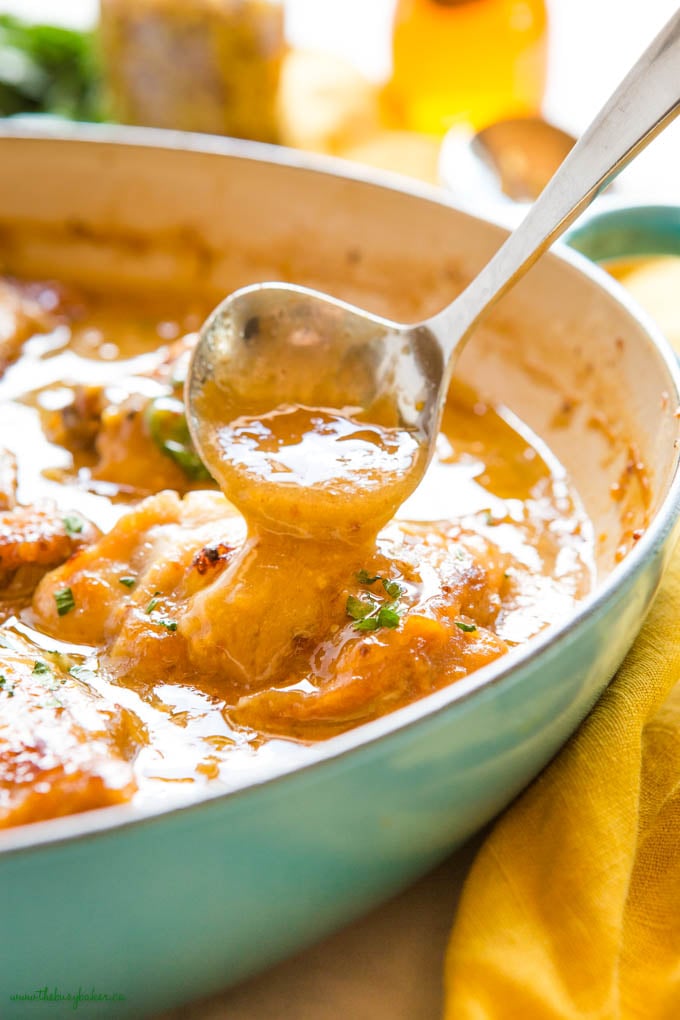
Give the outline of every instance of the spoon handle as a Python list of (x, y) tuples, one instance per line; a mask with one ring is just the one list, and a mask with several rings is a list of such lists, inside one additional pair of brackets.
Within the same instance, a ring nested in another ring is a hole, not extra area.
[(569, 226), (600, 192), (680, 111), (680, 14), (679, 10), (669, 21), (631, 70), (579, 140), (522, 221), (484, 268), (455, 301), (425, 323), (437, 337), (451, 366), (451, 353), (467, 338), (479, 319)]

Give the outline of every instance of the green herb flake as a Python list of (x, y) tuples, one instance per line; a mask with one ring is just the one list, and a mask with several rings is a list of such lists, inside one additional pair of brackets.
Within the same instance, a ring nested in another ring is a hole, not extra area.
[(393, 629), (398, 627), (400, 620), (400, 611), (394, 606), (390, 605), (386, 605), (381, 607), (377, 615), (378, 626)]
[(375, 595), (370, 592), (365, 600), (349, 594), (346, 603), (346, 614), (354, 620), (353, 629), (362, 632), (372, 632), (382, 628), (393, 629), (398, 628), (404, 609), (399, 603), (399, 599), (406, 589), (396, 581), (391, 581), (378, 575), (371, 575), (364, 571), (360, 571), (356, 576), (363, 584), (372, 584), (380, 580), (385, 591), (390, 597), (390, 601), (381, 604)]
[(100, 77), (97, 43), (93, 31), (84, 32), (48, 24), (31, 24), (9, 14), (2, 14), (0, 18), (0, 116), (6, 116), (24, 112), (32, 114), (46, 113), (77, 120), (101, 120), (105, 113)]
[(153, 598), (150, 601), (146, 607), (145, 612), (148, 615), (156, 609), (159, 604), (160, 600), (158, 596), (162, 595), (160, 591), (156, 591)]
[(82, 533), (84, 526), (84, 521), (80, 516), (73, 514), (63, 517), (63, 523), (66, 531), (69, 536), (73, 536)]
[(456, 620), (454, 622), (456, 627), (465, 633), (472, 633), (477, 631), (477, 624), (469, 624), (462, 621)]
[(120, 584), (129, 589), (135, 585), (137, 579), (132, 576), (125, 576), (118, 579)]
[(346, 602), (346, 611), (348, 616), (355, 620), (359, 620), (363, 619), (376, 608), (376, 604), (373, 600), (369, 601), (360, 599), (353, 595), (349, 595)]
[(41, 660), (37, 660), (34, 664), (33, 670), (32, 671), (33, 675), (42, 675), (46, 674), (50, 672), (50, 668), (47, 663)]
[(0, 674), (0, 692), (4, 692), (8, 698), (10, 697), (14, 697), (14, 683), (10, 680), (9, 682), (4, 675)]
[(392, 599), (398, 599), (405, 593), (405, 588), (396, 581), (391, 581), (385, 578), (381, 578), (382, 584), (385, 591)]
[(362, 632), (376, 631), (381, 626), (377, 616), (369, 616), (356, 621), (353, 625), (353, 629)]
[(393, 599), (397, 599), (405, 593), (405, 588), (396, 581), (391, 580), (379, 574), (370, 574), (367, 570), (363, 569), (357, 572), (356, 577), (360, 584), (367, 585), (371, 585), (379, 581), (382, 585), (386, 593)]
[(70, 586), (53, 592), (58, 614), (61, 617), (67, 614), (74, 609), (76, 604), (72, 591)]
[(176, 621), (169, 619), (160, 619), (156, 621), (156, 622), (170, 632), (175, 632), (178, 626)]
[(380, 575), (372, 575), (367, 571), (365, 569), (361, 569), (356, 575), (358, 581), (362, 584), (369, 585), (374, 583), (380, 579)]

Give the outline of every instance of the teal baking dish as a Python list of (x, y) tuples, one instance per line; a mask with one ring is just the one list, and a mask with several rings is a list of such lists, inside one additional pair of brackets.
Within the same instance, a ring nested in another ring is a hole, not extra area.
[[(74, 1006), (68, 996), (99, 994), (106, 1015), (139, 1017), (217, 991), (338, 927), (416, 879), (505, 807), (557, 751), (600, 695), (634, 639), (659, 583), (675, 539), (680, 497), (678, 461), (680, 378), (673, 354), (652, 323), (605, 273), (562, 245), (538, 264), (480, 329), (460, 360), (460, 375), (494, 400), (507, 404), (544, 438), (569, 470), (600, 533), (597, 587), (569, 620), (456, 685), (309, 750), (302, 765), (276, 768), (249, 786), (163, 809), (111, 808), (7, 831), (0, 836), (0, 1015), (25, 1018), (42, 995), (65, 1017)], [(208, 277), (223, 289), (283, 275), (406, 320), (440, 305), (476, 271), (504, 237), (502, 227), (454, 208), (444, 193), (400, 180), (371, 178), (344, 164), (259, 145), (186, 135), (107, 128), (62, 129), (44, 135), (19, 125), (0, 136), (0, 234), (4, 267), (19, 273), (70, 276), (116, 288), (149, 281), (187, 287)], [(649, 471), (650, 521), (637, 546), (619, 563), (615, 554), (622, 526), (610, 493), (633, 438)], [(608, 448), (584, 412), (565, 427), (555, 422), (565, 391), (577, 388), (583, 405), (616, 425), (616, 438)], [(617, 220), (595, 221), (573, 238), (582, 249), (597, 255)]]

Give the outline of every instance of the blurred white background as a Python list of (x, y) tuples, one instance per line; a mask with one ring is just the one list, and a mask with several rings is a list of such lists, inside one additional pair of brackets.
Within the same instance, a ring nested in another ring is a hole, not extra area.
[[(550, 73), (544, 111), (547, 117), (576, 135), (584, 129), (631, 64), (679, 5), (675, 0), (548, 0), (551, 23)], [(286, 0), (288, 35), (295, 45), (324, 49), (352, 60), (368, 77), (383, 78), (389, 71), (388, 27), (394, 0)], [(680, 202), (680, 119), (620, 177), (619, 190), (630, 198)], [(95, 22), (98, 0), (0, 0), (0, 10), (10, 11), (27, 18), (43, 18), (77, 26)]]

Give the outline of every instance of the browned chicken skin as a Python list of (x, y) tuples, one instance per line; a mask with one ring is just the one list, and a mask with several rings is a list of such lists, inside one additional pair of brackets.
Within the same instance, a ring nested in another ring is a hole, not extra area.
[(0, 828), (123, 802), (131, 797), (136, 785), (130, 760), (137, 749), (140, 724), (130, 713), (105, 703), (87, 684), (74, 677), (60, 657), (53, 654), (35, 656), (25, 645), (3, 650), (0, 683)]

